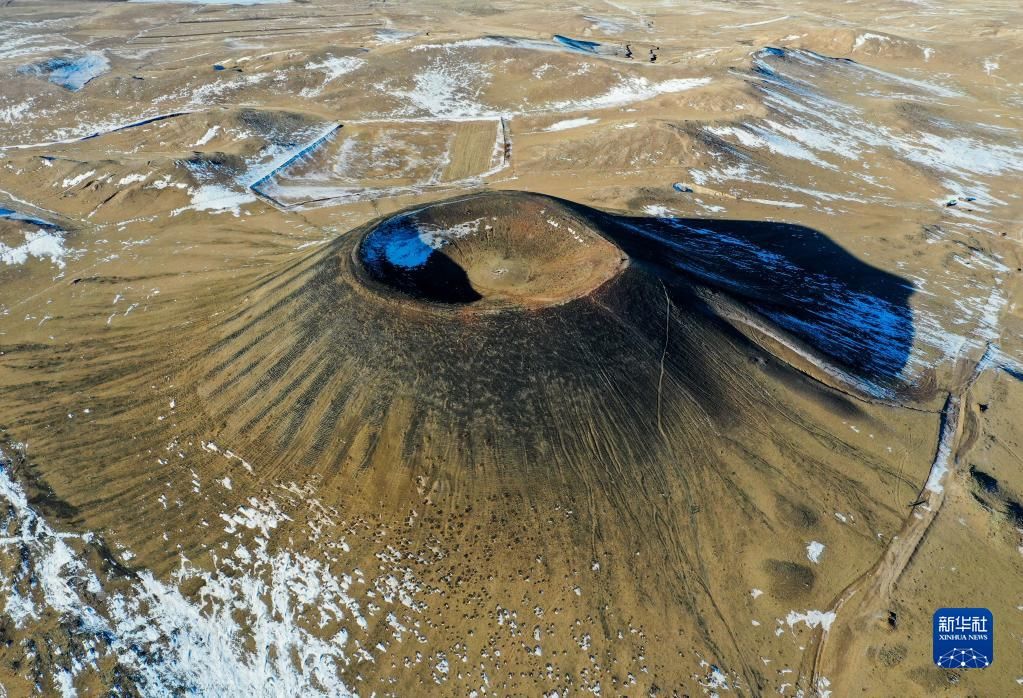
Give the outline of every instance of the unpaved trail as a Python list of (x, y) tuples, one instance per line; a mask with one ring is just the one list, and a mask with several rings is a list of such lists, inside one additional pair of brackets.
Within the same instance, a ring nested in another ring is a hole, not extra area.
[(935, 457), (926, 482), (913, 507), (913, 511), (876, 564), (842, 591), (829, 609), (836, 616), (829, 629), (818, 628), (806, 653), (802, 673), (810, 675), (810, 684), (818, 695), (824, 695), (829, 686), (851, 691), (851, 681), (873, 638), (872, 632), (886, 623), (893, 589), (921, 543), (944, 502), (946, 489), (954, 483), (954, 472), (963, 432), (963, 410), (968, 404), (969, 391), (988, 364), (989, 346), (967, 382), (958, 393), (949, 393), (941, 415), (941, 426)]

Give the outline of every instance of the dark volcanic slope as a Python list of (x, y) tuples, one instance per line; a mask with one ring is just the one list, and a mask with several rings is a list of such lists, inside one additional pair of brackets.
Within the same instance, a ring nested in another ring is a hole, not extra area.
[[(471, 198), (435, 207), (430, 224), (417, 212), (399, 228), (390, 221), (362, 236), (347, 236), (281, 276), (268, 277), (246, 292), (250, 304), (218, 323), (219, 342), (203, 352), (202, 373), (194, 377), (210, 413), (225, 419), (228, 440), (245, 435), (289, 467), (299, 464), (332, 472), (371, 467), (390, 472), (397, 466), (434, 478), (438, 469), (480, 482), (533, 480), (538, 484), (640, 469), (637, 464), (663, 462), (666, 445), (658, 431), (669, 426), (674, 438), (693, 446), (701, 443), (708, 413), (729, 413), (727, 401), (742, 398), (743, 359), (729, 346), (728, 331), (707, 312), (695, 289), (683, 278), (665, 278), (642, 265), (625, 265), (622, 251), (585, 220), (551, 199), (504, 194)], [(461, 225), (453, 240), (425, 245), (419, 236), (440, 235)], [(425, 247), (423, 260), (409, 265), (413, 243)], [(406, 242), (407, 229), (417, 224), (425, 231)], [(525, 217), (535, 215), (544, 229)], [(486, 287), (475, 280), (488, 275)]]
[[(791, 225), (777, 229), (805, 242), (790, 260), (769, 233), (748, 226), (616, 217), (555, 199), (522, 193), (486, 193), (412, 210), (346, 235), (297, 259), (197, 287), (186, 301), (153, 302), (140, 329), (107, 334), (58, 349), (7, 347), (10, 360), (62, 368), (52, 378), (11, 389), (10, 434), (33, 433), (31, 473), (69, 522), (117, 534), (153, 570), (178, 564), (152, 527), (196, 532), (182, 553), (215, 567), (219, 556), (236, 547), (230, 507), (281, 492), (301, 492), (318, 503), (291, 511), (287, 541), (315, 557), (319, 532), (307, 541), (300, 522), (314, 511), (334, 511), (346, 521), (372, 521), (401, 530), (399, 550), (428, 551), (444, 562), (415, 568), (430, 597), (422, 607), (430, 642), (490, 654), (493, 603), (558, 610), (546, 628), (569, 651), (555, 659), (530, 652), (515, 660), (524, 680), (554, 660), (563, 672), (579, 672), (596, 660), (677, 681), (679, 656), (692, 668), (708, 656), (746, 687), (765, 685), (757, 632), (750, 634), (751, 588), (771, 594), (757, 603), (766, 638), (789, 612), (826, 607), (841, 584), (882, 545), (874, 534), (897, 526), (902, 506), (889, 495), (899, 482), (907, 494), (923, 474), (893, 465), (891, 451), (909, 420), (930, 420), (843, 395), (805, 375), (826, 364), (828, 344), (807, 331), (802, 341), (771, 318), (828, 316), (828, 294), (859, 292), (849, 284), (873, 271), (838, 251), (839, 274), (794, 297), (791, 270), (811, 267), (827, 240)], [(339, 668), (348, 684), (410, 690), (429, 680), (428, 670), (365, 660)], [(376, 569), (379, 546), (392, 541), (344, 529), (354, 565)], [(890, 383), (867, 362), (846, 361), (844, 389)], [(360, 632), (360, 646), (373, 647), (390, 632), (382, 614)], [(813, 539), (840, 551), (822, 568), (807, 559), (806, 546)], [(854, 512), (863, 530), (842, 524), (834, 512)], [(225, 485), (211, 491), (195, 484), (200, 476)], [(109, 311), (81, 301), (82, 316)], [(798, 371), (778, 357), (796, 358), (801, 351)], [(66, 418), (87, 402), (90, 414)]]

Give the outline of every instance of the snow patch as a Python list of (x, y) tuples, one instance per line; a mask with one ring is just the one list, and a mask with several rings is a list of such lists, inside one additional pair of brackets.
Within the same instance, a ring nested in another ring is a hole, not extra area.
[(954, 439), (955, 425), (958, 419), (959, 400), (954, 396), (950, 396), (947, 401), (946, 408), (943, 414), (941, 432), (937, 452), (930, 471), (925, 487), (928, 492), (943, 493), (942, 481), (949, 468), (952, 455), (952, 443)]
[(61, 269), (65, 267), (65, 259), (70, 252), (64, 247), (64, 240), (57, 233), (40, 229), (35, 231), (28, 231), (24, 233), (25, 242), (17, 246), (9, 246), (0, 242), (0, 261), (9, 266), (25, 264), (31, 256), (40, 260), (48, 258), (52, 264)]
[(221, 126), (215, 125), (210, 128), (207, 131), (193, 146), (201, 146), (205, 145), (211, 141), (219, 130)]
[(790, 611), (787, 616), (785, 621), (790, 628), (800, 623), (806, 624), (809, 628), (813, 629), (819, 626), (827, 633), (836, 617), (836, 612), (824, 612), (817, 610), (809, 610), (804, 613), (799, 613), (795, 611)]
[(588, 125), (594, 124), (599, 122), (600, 120), (587, 117), (576, 118), (559, 121), (547, 127), (544, 131), (560, 131), (572, 129)]
[(191, 205), (174, 210), (171, 215), (177, 215), (189, 209), (200, 211), (209, 211), (214, 214), (230, 212), (236, 217), (240, 215), (240, 206), (255, 202), (258, 198), (250, 191), (237, 191), (220, 184), (208, 184), (191, 191)]
[(21, 67), (18, 72), (25, 74), (47, 76), (50, 82), (72, 91), (77, 91), (81, 89), (89, 82), (109, 70), (110, 64), (106, 57), (100, 52), (90, 52), (77, 56), (73, 56), (52, 58), (40, 63)]

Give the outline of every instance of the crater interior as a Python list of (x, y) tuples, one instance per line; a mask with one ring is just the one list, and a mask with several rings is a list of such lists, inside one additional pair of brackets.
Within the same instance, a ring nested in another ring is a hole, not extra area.
[(568, 208), (551, 199), (513, 192), (480, 194), (399, 214), (369, 230), (355, 252), (355, 262), (375, 287), (428, 303), (466, 306), (483, 310), (510, 308), (533, 308), (561, 304), (588, 294), (618, 274), (628, 263), (628, 257), (619, 247)]

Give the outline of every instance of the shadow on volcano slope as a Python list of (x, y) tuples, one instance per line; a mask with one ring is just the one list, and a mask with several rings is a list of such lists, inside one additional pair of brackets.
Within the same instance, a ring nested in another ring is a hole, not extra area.
[(899, 378), (911, 355), (914, 335), (913, 316), (908, 302), (915, 289), (907, 280), (862, 262), (820, 232), (800, 225), (754, 221), (609, 216), (610, 223), (624, 232), (614, 237), (631, 255), (678, 270), (751, 306), (839, 364), (849, 368), (865, 380), (897, 388)]
[[(775, 222), (621, 216), (576, 206), (579, 216), (587, 217), (630, 257), (662, 269), (661, 274), (691, 276), (696, 282), (726, 293), (764, 315), (832, 361), (858, 375), (868, 392), (895, 391), (912, 350), (914, 331), (909, 301), (914, 289), (908, 281), (859, 260), (819, 232), (803, 226)], [(422, 234), (408, 214), (393, 217), (368, 234), (363, 248), (373, 276), (413, 297), (447, 303), (473, 304), (483, 299), (473, 284), (487, 283), (478, 277), (472, 279), (462, 263), (480, 265), (479, 254), (461, 255), (466, 231), (455, 231), (447, 238), (429, 231)], [(532, 265), (524, 273), (539, 275), (536, 261), (545, 257), (554, 261), (561, 276), (578, 270), (579, 260), (564, 261), (555, 240), (538, 235), (542, 248), (528, 252)], [(491, 282), (503, 277), (514, 285), (517, 268), (508, 262), (512, 255), (482, 259)]]

